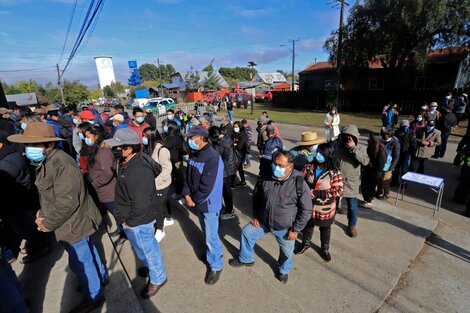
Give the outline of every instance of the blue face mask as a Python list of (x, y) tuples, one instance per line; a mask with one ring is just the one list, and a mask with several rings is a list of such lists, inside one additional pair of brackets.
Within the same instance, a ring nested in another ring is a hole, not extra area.
[(95, 121), (93, 120), (89, 120), (91, 121), (87, 121), (92, 125), (96, 124), (95, 123)]
[(423, 118), (422, 117), (418, 117), (416, 120), (419, 122), (422, 122)]
[(163, 131), (164, 133), (168, 133), (168, 126), (164, 125), (166, 126), (163, 126)]
[(279, 178), (277, 179), (284, 177), (286, 173), (286, 169), (284, 168), (282, 168), (274, 164), (272, 164), (272, 169), (274, 177)]
[(39, 163), (45, 159), (44, 148), (36, 147), (26, 147), (25, 149), (26, 157), (33, 162)]
[(136, 117), (135, 119), (138, 124), (142, 124), (143, 123), (145, 118), (143, 117)]
[(189, 139), (188, 142), (189, 147), (193, 150), (197, 150), (196, 151), (200, 148), (198, 146), (194, 141), (194, 140)]
[(429, 133), (431, 131), (435, 128), (432, 126), (427, 126), (426, 128)]
[(21, 129), (24, 130), (27, 128), (27, 124), (23, 122), (21, 124)]
[(75, 118), (74, 117), (73, 122), (77, 127), (79, 124), (79, 123), (77, 119)]
[(92, 142), (90, 138), (88, 138), (88, 137), (84, 139), (86, 144), (89, 146), (93, 146), (94, 143)]
[(84, 133), (78, 133), (78, 135), (80, 139), (80, 140), (84, 140), (85, 138), (83, 134)]
[(174, 115), (167, 115), (167, 119), (170, 121), (172, 121), (174, 119)]
[(142, 144), (144, 145), (148, 145), (149, 141), (148, 143), (148, 138), (144, 137), (142, 139)]
[(325, 161), (325, 157), (319, 152), (318, 152), (315, 157), (316, 161), (320, 164), (324, 163)]

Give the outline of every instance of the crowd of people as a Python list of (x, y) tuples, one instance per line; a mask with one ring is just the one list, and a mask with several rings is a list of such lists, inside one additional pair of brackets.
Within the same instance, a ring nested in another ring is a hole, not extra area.
[[(50, 240), (52, 233), (68, 254), (70, 268), (77, 278), (84, 300), (71, 312), (88, 312), (104, 304), (103, 288), (108, 284), (107, 271), (91, 237), (103, 222), (116, 246), (128, 241), (144, 267), (138, 270), (148, 283), (141, 293), (142, 298), (152, 298), (167, 282), (166, 269), (159, 243), (165, 238), (165, 228), (174, 224), (170, 197), (198, 214), (205, 240), (208, 271), (204, 280), (207, 285), (217, 284), (223, 268), (222, 247), (218, 232), (221, 221), (233, 219), (236, 215), (233, 202), (233, 188), (247, 188), (245, 170), (251, 167), (253, 132), (247, 120), (233, 121), (233, 115), (223, 116), (220, 126), (214, 125), (214, 119), (191, 112), (168, 110), (164, 119), (159, 123), (151, 111), (134, 108), (130, 116), (121, 105), (99, 111), (92, 105), (82, 105), (79, 112), (51, 104), (33, 109), (18, 108), (14, 110), (0, 109), (0, 189), (9, 195), (0, 216), (0, 298), (5, 312), (27, 312), (28, 308), (10, 264), (23, 254), (22, 263), (32, 262), (51, 251)], [(319, 227), (321, 247), (319, 256), (327, 262), (331, 261), (330, 247), (331, 227), (337, 214), (347, 214), (348, 223), (347, 234), (352, 238), (358, 236), (358, 207), (371, 208), (374, 197), (383, 200), (389, 199), (391, 185), (398, 183), (400, 177), (409, 171), (424, 173), (427, 159), (444, 157), (449, 133), (464, 118), (456, 114), (456, 101), (447, 98), (438, 111), (436, 102), (422, 108), (413, 121), (398, 118), (398, 106), (392, 104), (384, 108), (383, 127), (379, 135), (371, 134), (365, 146), (359, 143), (359, 130), (354, 124), (339, 129), (340, 119), (337, 107), (330, 108), (324, 120), (325, 138), (312, 131), (302, 133), (296, 146), (287, 151), (275, 122), (264, 111), (258, 120), (256, 145), (259, 158), (259, 174), (253, 191), (252, 220), (242, 228), (239, 255), (227, 262), (234, 268), (254, 265), (254, 246), (259, 239), (270, 232), (274, 236), (280, 248), (276, 278), (286, 284), (296, 255), (304, 254), (310, 246), (315, 226)], [(459, 147), (455, 163), (464, 161), (462, 191), (470, 188), (470, 133), (466, 134)], [(106, 217), (113, 217), (117, 226), (113, 228)], [(469, 103), (465, 93), (461, 103)], [(26, 246), (20, 247), (22, 240), (26, 240)], [(361, 192), (364, 201), (357, 200)]]

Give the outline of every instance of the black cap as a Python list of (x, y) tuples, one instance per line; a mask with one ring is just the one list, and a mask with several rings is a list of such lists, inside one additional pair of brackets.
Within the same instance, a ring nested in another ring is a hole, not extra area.
[(191, 127), (190, 131), (186, 134), (186, 137), (199, 136), (203, 137), (204, 138), (208, 138), (209, 135), (208, 130), (201, 125), (198, 125)]

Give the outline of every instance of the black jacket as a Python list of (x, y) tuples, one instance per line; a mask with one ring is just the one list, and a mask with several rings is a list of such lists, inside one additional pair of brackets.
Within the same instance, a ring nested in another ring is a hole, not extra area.
[(245, 155), (249, 153), (250, 149), (250, 147), (248, 137), (244, 128), (241, 128), (239, 133), (234, 133), (234, 143), (236, 140), (236, 148), (240, 153), (241, 155)]
[(440, 120), (437, 128), (443, 132), (450, 132), (453, 127), (457, 126), (458, 122), (457, 115), (451, 112), (447, 112)]
[(400, 155), (400, 143), (394, 138), (388, 142), (384, 144), (387, 154), (391, 152), (392, 159), (389, 171), (393, 171), (398, 163)]
[(155, 185), (155, 178), (161, 173), (161, 166), (151, 159), (148, 155), (141, 153), (137, 153), (126, 163), (119, 165), (116, 185), (115, 200), (116, 207), (115, 210), (115, 216), (117, 223), (121, 224), (125, 222), (129, 226), (134, 227), (140, 225), (149, 223), (156, 219), (158, 202), (157, 193)]
[(233, 134), (233, 127), (231, 123), (227, 123), (226, 125), (222, 125), (220, 129), (225, 136), (226, 137), (232, 138)]
[(220, 155), (223, 161), (224, 165), (224, 177), (229, 177), (235, 174), (238, 168), (239, 161), (235, 153), (235, 149), (233, 145), (233, 141), (229, 137), (223, 136), (225, 137), (220, 138), (216, 141), (212, 142), (212, 146)]
[(181, 162), (183, 159), (183, 148), (184, 142), (182, 138), (179, 134), (175, 134), (170, 136), (165, 137), (164, 141), (164, 145), (170, 152), (170, 156), (172, 164), (176, 162)]
[(400, 144), (400, 152), (401, 154), (406, 153), (413, 153), (415, 150), (415, 146), (416, 140), (414, 132), (410, 129), (409, 128), (403, 129), (400, 128), (395, 131), (395, 136), (398, 140)]
[(283, 181), (279, 181), (273, 178), (265, 179), (259, 179), (255, 187), (253, 194), (253, 215), (257, 218), (265, 225), (276, 230), (290, 229), (296, 232), (300, 232), (306, 225), (309, 220), (312, 216), (312, 200), (310, 194), (310, 190), (306, 182), (302, 180), (303, 185), (301, 198), (297, 197), (296, 177), (303, 175), (299, 172), (294, 170), (290, 177)]

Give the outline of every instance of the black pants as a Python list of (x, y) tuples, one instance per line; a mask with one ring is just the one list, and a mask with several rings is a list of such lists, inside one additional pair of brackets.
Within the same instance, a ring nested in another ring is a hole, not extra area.
[[(238, 169), (238, 173), (240, 177), (241, 183), (244, 183), (245, 181), (245, 175), (243, 166), (243, 162), (240, 162)], [(233, 185), (235, 184), (236, 174), (232, 176), (232, 179), (231, 184)]]
[[(329, 245), (331, 232), (331, 223), (327, 226), (319, 227), (320, 231), (320, 240), (322, 245)], [(313, 219), (310, 219), (305, 228), (302, 231), (304, 241), (305, 240), (311, 241), (313, 234), (315, 224)]]
[(233, 177), (224, 177), (223, 182), (223, 196), (225, 207), (225, 213), (229, 214), (233, 213), (233, 196), (231, 188), (232, 178)]
[(382, 173), (376, 173), (378, 172), (374, 169), (370, 167), (365, 167), (363, 173), (361, 185), (362, 194), (364, 199), (364, 201), (369, 203), (372, 202), (375, 192), (379, 182), (382, 180)]
[(159, 190), (157, 190), (157, 196), (158, 202), (156, 210), (157, 210), (156, 225), (157, 229), (163, 230), (164, 220), (166, 218), (170, 218), (171, 216), (171, 207), (169, 206), (168, 199), (169, 187)]
[(413, 169), (415, 169), (415, 172), (423, 174), (424, 172), (424, 166), (427, 159), (428, 158), (421, 158), (417, 157), (413, 159)]
[(442, 131), (441, 134), (441, 143), (440, 145), (435, 147), (435, 150), (434, 157), (444, 157), (446, 151), (448, 139), (451, 133), (452, 132), (446, 132)]

